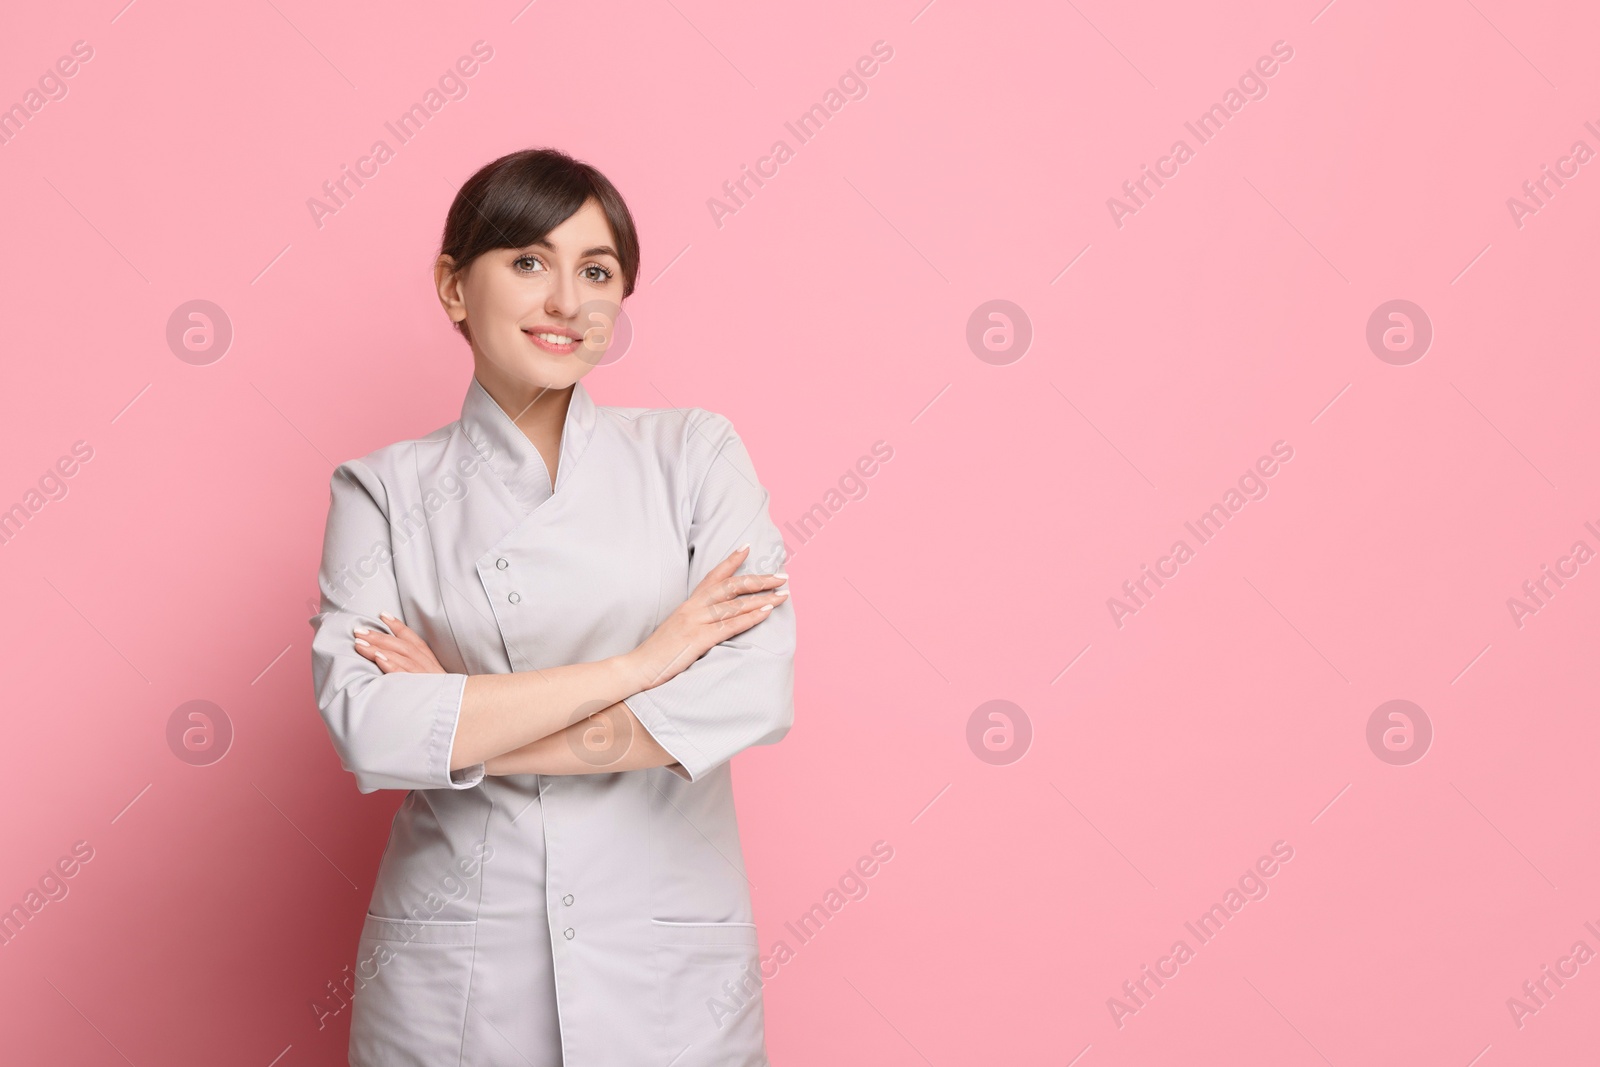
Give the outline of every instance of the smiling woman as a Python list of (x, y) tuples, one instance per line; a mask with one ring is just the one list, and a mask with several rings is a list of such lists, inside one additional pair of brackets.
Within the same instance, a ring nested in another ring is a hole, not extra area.
[[(631, 214), (612, 184), (569, 160), (542, 153), (525, 153), (475, 175), (462, 189), (448, 214), (435, 278), (441, 299), (456, 328), (475, 349), (478, 382), (498, 401), (526, 390), (531, 381), (540, 385), (513, 418), (539, 449), (554, 486), (561, 429), (571, 386), (602, 360), (621, 304), (634, 290), (641, 252)], [(552, 285), (566, 307), (559, 311), (547, 301)], [(529, 198), (528, 188), (543, 188), (543, 196)], [(481, 323), (476, 337), (468, 321)]]
[[(351, 1065), (564, 1063), (565, 1067), (642, 1063), (757, 1065), (766, 1063), (760, 996), (719, 1029), (704, 1002), (757, 962), (757, 940), (728, 763), (742, 749), (781, 741), (792, 725), (795, 624), (782, 573), (740, 573), (752, 560), (783, 564), (785, 549), (749, 455), (729, 418), (700, 408), (666, 410), (598, 405), (579, 380), (602, 364), (622, 302), (633, 290), (641, 255), (632, 219), (616, 190), (596, 169), (553, 150), (527, 150), (487, 164), (462, 187), (449, 211), (434, 272), (439, 303), (471, 348), (474, 370), (456, 422), (339, 465), (331, 481), (312, 653), (316, 702), (341, 761), (361, 791), (409, 790), (395, 817), (360, 936), (360, 958), (404, 944), (352, 1000)], [(497, 859), (459, 899), (422, 900), (441, 873), (487, 847)], [(424, 488), (482, 464), (470, 493), (430, 509)]]

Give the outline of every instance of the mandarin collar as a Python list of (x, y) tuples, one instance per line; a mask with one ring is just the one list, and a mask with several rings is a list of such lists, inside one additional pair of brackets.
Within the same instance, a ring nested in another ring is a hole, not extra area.
[(529, 512), (569, 482), (590, 441), (596, 420), (596, 406), (580, 379), (573, 386), (562, 432), (555, 487), (550, 486), (548, 470), (537, 448), (474, 376), (471, 381), (462, 405), (460, 425), (464, 434), (521, 505)]

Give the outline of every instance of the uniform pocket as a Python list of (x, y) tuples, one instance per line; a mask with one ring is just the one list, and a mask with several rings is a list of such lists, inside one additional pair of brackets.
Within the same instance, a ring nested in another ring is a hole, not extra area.
[(652, 919), (660, 1031), (663, 1036), (663, 1054), (677, 1067), (712, 1065), (732, 1067), (764, 1067), (766, 1062), (756, 924), (740, 922), (671, 922)]
[(452, 921), (395, 919), (368, 914), (363, 927), (356, 973), (358, 986), (352, 1003), (350, 1061), (352, 1067), (434, 1067), (460, 1063), (478, 921)]

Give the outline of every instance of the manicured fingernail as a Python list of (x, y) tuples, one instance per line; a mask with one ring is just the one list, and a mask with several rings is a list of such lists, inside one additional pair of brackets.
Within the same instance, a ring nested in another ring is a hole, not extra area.
[(355, 645), (362, 646), (371, 647), (369, 642), (358, 637), (355, 641)]
[(776, 572), (772, 576), (780, 579), (787, 580), (789, 576), (785, 573), (781, 572)]
[(744, 551), (750, 548), (750, 543), (745, 543), (736, 551)]
[(772, 595), (779, 597), (787, 597), (790, 593), (786, 590), (777, 590)]
[(380, 613), (380, 618), (387, 620), (394, 620), (396, 616), (393, 616), (385, 612)]
[(387, 657), (380, 651), (375, 653), (376, 657), (381, 660), (387, 661)]
[(356, 628), (352, 631), (356, 634), (366, 634), (370, 632), (367, 628)]
[(760, 608), (759, 611), (764, 612), (769, 612), (773, 609), (774, 605), (765, 605)]

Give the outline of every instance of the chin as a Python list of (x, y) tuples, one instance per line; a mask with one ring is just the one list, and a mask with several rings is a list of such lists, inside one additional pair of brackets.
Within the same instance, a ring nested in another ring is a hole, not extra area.
[(534, 388), (562, 390), (571, 386), (583, 377), (592, 367), (577, 356), (562, 357), (538, 352), (524, 352), (511, 359), (491, 356), (490, 361), (503, 376)]

